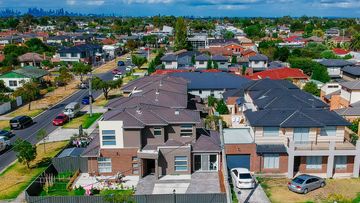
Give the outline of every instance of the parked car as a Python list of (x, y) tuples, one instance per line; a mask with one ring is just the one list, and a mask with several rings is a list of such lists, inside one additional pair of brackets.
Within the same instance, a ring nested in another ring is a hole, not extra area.
[(126, 71), (130, 71), (132, 68), (132, 66), (127, 66), (126, 69)]
[(126, 59), (127, 61), (131, 61), (131, 57), (129, 55)]
[(9, 148), (11, 145), (9, 138), (4, 136), (0, 136), (0, 152), (5, 150)]
[(68, 104), (65, 108), (63, 112), (66, 115), (70, 118), (72, 118), (76, 117), (79, 112), (80, 114), (80, 104), (77, 102), (72, 102)]
[(294, 192), (299, 193), (305, 194), (313, 190), (324, 187), (325, 185), (326, 184), (324, 179), (319, 177), (305, 174), (298, 176), (288, 183), (288, 189)]
[(94, 102), (94, 98), (91, 96), (85, 96), (84, 98), (83, 96), (81, 103), (84, 105), (89, 105), (90, 103), (90, 99), (91, 97), (91, 101)]
[(232, 181), (234, 186), (240, 189), (251, 189), (255, 187), (256, 186), (256, 182), (254, 177), (253, 177), (248, 169), (244, 168), (235, 168), (231, 169), (231, 175)]
[(120, 66), (125, 66), (125, 62), (123, 61), (118, 61), (117, 65)]
[(85, 82), (81, 82), (83, 83), (80, 83), (78, 87), (80, 88), (78, 89), (87, 89), (88, 88), (88, 84)]
[(33, 124), (33, 121), (31, 117), (27, 116), (18, 116), (10, 120), (10, 127), (12, 130), (15, 129), (22, 129), (27, 127)]
[(113, 79), (114, 81), (122, 78), (122, 74), (118, 74), (114, 75)]
[(10, 138), (15, 135), (10, 131), (4, 130), (0, 130), (0, 136), (1, 136), (5, 137)]
[(60, 115), (56, 116), (52, 122), (54, 126), (61, 126), (68, 122), (69, 121), (69, 117), (67, 115), (63, 114), (58, 114)]
[(113, 69), (112, 72), (112, 74), (116, 75), (114, 74), (119, 74), (120, 73), (121, 75), (121, 70), (117, 69)]

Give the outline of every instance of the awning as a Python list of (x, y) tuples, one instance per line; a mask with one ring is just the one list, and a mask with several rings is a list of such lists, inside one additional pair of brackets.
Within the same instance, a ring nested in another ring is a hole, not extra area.
[(284, 145), (280, 144), (263, 144), (261, 145), (257, 145), (256, 148), (256, 152), (259, 154), (268, 154), (283, 153), (287, 153), (286, 147)]

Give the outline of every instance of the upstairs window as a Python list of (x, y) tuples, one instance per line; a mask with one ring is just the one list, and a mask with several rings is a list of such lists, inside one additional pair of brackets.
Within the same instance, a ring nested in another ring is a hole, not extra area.
[(66, 57), (68, 55), (65, 53), (60, 53), (60, 57)]
[(180, 130), (180, 136), (192, 136), (193, 134), (193, 126), (190, 124), (183, 124), (185, 125), (181, 125)]
[(102, 145), (107, 146), (116, 145), (116, 139), (115, 130), (103, 130), (102, 133)]
[(279, 127), (264, 127), (263, 130), (263, 136), (266, 137), (275, 137), (279, 136)]
[(154, 127), (154, 136), (161, 136), (162, 134), (162, 128), (160, 127)]

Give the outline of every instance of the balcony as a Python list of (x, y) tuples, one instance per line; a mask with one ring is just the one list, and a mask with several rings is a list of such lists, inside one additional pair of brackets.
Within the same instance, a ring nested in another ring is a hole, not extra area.
[(287, 139), (287, 144), (286, 144), (289, 149), (291, 142), (293, 142), (294, 150), (297, 151), (303, 151), (324, 150), (356, 150), (356, 145), (352, 144), (349, 140), (345, 139), (342, 141), (293, 141), (289, 139)]

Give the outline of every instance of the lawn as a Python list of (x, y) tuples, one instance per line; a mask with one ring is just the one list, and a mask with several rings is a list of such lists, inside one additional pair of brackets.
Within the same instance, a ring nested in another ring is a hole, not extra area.
[(0, 129), (9, 130), (10, 130), (9, 121), (7, 120), (0, 120)]
[(73, 119), (68, 123), (63, 126), (63, 128), (78, 128), (81, 124), (85, 130), (86, 129), (90, 127), (102, 114), (103, 113), (93, 113), (93, 116), (91, 117), (90, 118), (89, 114), (84, 114)]
[(327, 185), (323, 188), (312, 191), (305, 195), (296, 193), (289, 191), (287, 187), (288, 179), (282, 178), (274, 178), (270, 179), (264, 178), (261, 184), (272, 202), (277, 203), (297, 202), (301, 203), (306, 202), (335, 202), (333, 201), (342, 202), (359, 202), (354, 200), (356, 198), (360, 198), (360, 179), (327, 179), (326, 181)]
[(66, 187), (70, 180), (73, 175), (73, 173), (69, 172), (65, 172), (57, 175), (55, 178), (54, 184), (50, 187), (49, 187), (47, 191), (44, 190), (44, 187), (40, 195), (41, 196), (83, 196), (85, 192), (86, 191), (82, 188), (77, 189), (69, 191), (68, 191)]
[(16, 162), (0, 174), (0, 200), (16, 198), (32, 181), (46, 169), (49, 164), (51, 159), (61, 151), (68, 143), (68, 141), (63, 141), (61, 142), (54, 142), (46, 144), (46, 152), (44, 152), (43, 146), (38, 146), (37, 151), (37, 158), (31, 164), (29, 169), (23, 164)]
[(7, 116), (13, 118), (11, 117), (15, 117), (21, 115), (26, 115), (32, 117), (34, 117), (38, 115), (44, 111), (46, 109), (31, 109), (29, 112), (28, 107), (28, 105), (26, 105), (22, 107), (15, 111), (12, 111), (14, 112), (8, 114)]

